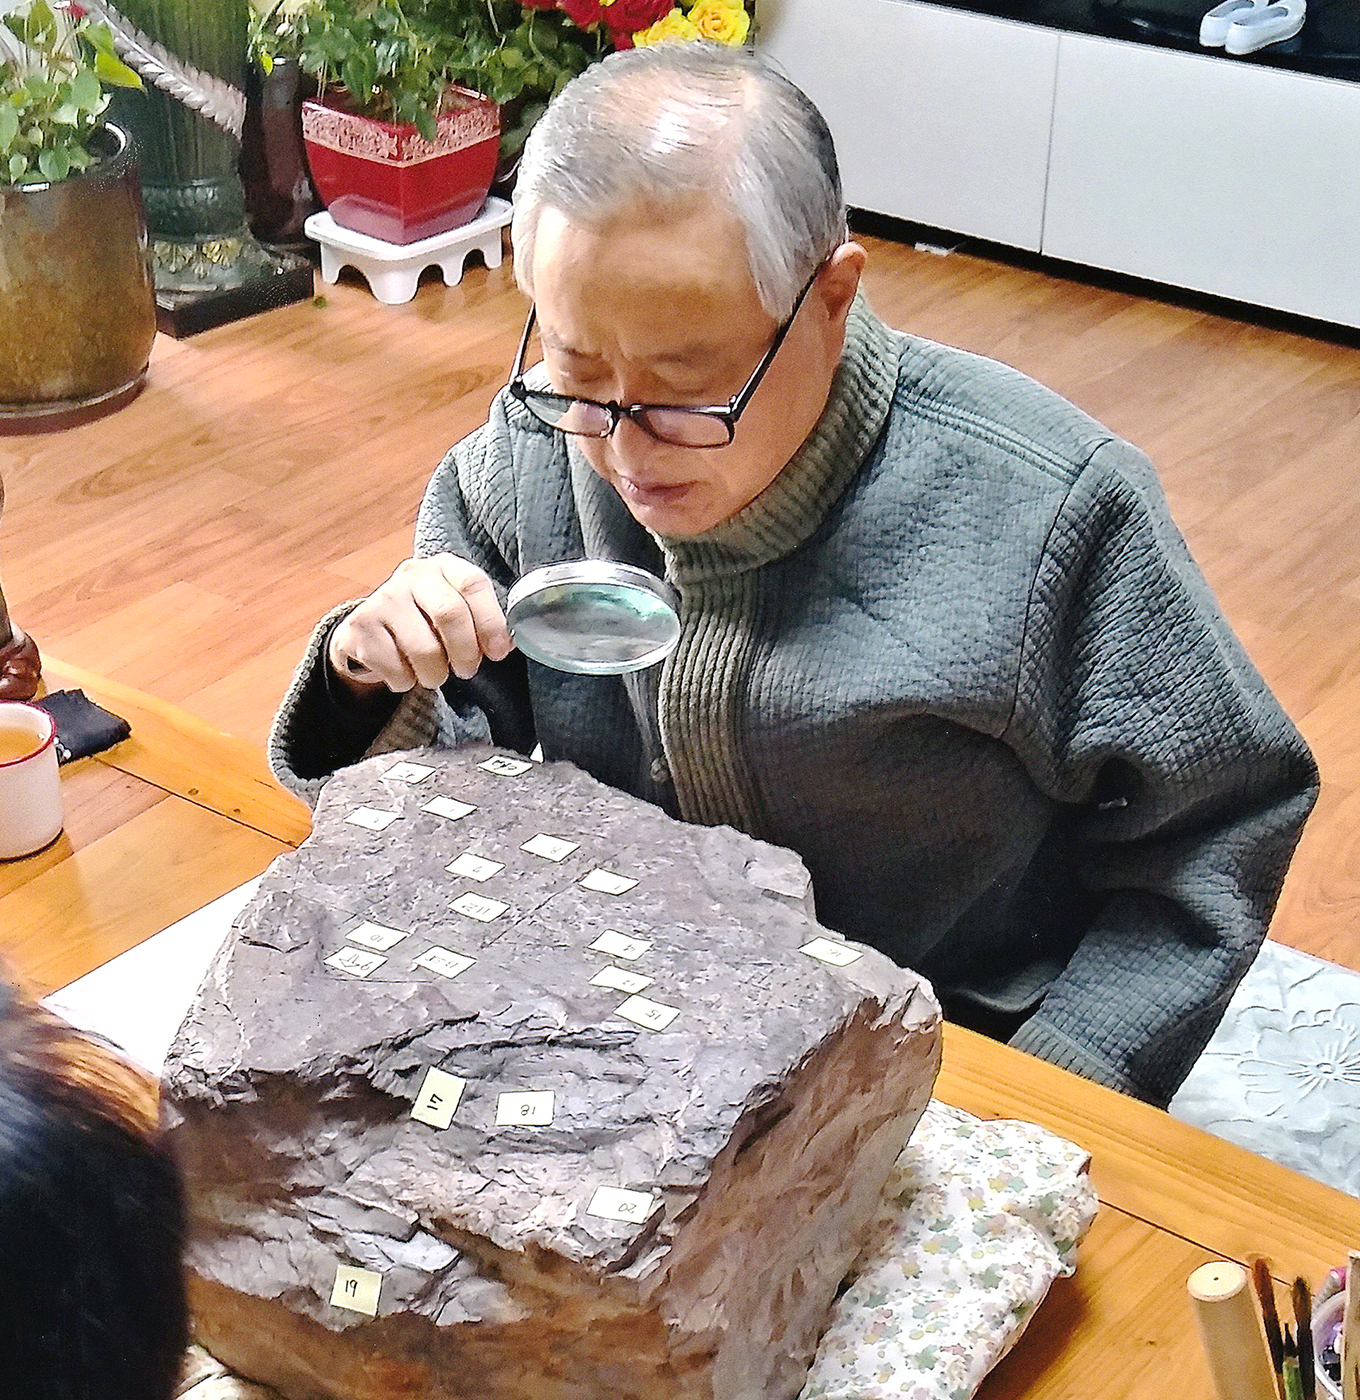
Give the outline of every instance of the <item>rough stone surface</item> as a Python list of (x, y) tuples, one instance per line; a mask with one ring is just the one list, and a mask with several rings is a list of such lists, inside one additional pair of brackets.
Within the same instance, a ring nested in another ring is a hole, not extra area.
[[(807, 875), (794, 856), (725, 828), (689, 827), (562, 764), (534, 765), (513, 776), (483, 769), (493, 749), (384, 755), (343, 771), (326, 785), (309, 841), (275, 863), (217, 959), (179, 1033), (167, 1066), (166, 1104), (194, 1203), (191, 1284), (201, 1341), (226, 1364), (296, 1400), (642, 1400), (774, 1400), (798, 1394), (839, 1283), (852, 1263), (888, 1173), (928, 1099), (939, 1059), (939, 1012), (926, 983), (878, 954), (819, 929), (806, 909)], [(326, 965), (367, 921), (403, 934), (365, 978)], [(678, 1012), (662, 1030), (620, 1016), (630, 992), (590, 982), (605, 968), (652, 979), (640, 995)], [(411, 1116), (431, 1067), (466, 1081), (450, 1124), (441, 1130)], [(374, 1317), (330, 1302), (342, 1265), (382, 1275)], [(551, 1091), (551, 1124), (497, 1126), (499, 1095)], [(589, 1212), (601, 1186), (645, 1195), (637, 1220), (608, 1219)], [(432, 945), (474, 960), (452, 979), (415, 964)], [(445, 869), (468, 852), (504, 867), (480, 882)], [(633, 959), (590, 950), (605, 932), (651, 945)], [(638, 883), (617, 896), (578, 883), (599, 867)], [(839, 968), (799, 951), (817, 937), (858, 957)], [(579, 844), (561, 861), (521, 849), (536, 834)], [(507, 906), (485, 923), (452, 908), (466, 894)], [(382, 832), (347, 820), (359, 808), (399, 814)], [(458, 820), (423, 810), (440, 796), (475, 808)], [(433, 770), (415, 782), (397, 777), (411, 762)]]

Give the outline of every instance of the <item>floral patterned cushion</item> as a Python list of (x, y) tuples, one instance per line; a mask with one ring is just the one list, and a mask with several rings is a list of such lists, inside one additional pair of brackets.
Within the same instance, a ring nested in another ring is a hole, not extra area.
[[(1081, 1149), (1031, 1124), (1009, 1121), (985, 1122), (933, 1100), (896, 1165), (865, 1251), (836, 1307), (801, 1400), (966, 1400), (1019, 1336), (1055, 1278), (1072, 1272), (1075, 1248), (1094, 1217), (1098, 1202), (1086, 1176), (1087, 1156)], [(203, 1351), (194, 1347), (187, 1358), (178, 1400), (278, 1400), (274, 1392), (235, 1377)]]
[(1086, 1174), (1086, 1152), (1034, 1125), (1012, 1121), (985, 1122), (934, 1100), (898, 1161), (868, 1244), (819, 1350), (801, 1400), (966, 1400), (1018, 1338), (1055, 1278), (1072, 1273), (1075, 1249), (1094, 1217), (1098, 1202)]

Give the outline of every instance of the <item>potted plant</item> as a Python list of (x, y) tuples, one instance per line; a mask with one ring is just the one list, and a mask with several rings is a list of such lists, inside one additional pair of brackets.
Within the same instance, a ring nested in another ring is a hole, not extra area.
[[(676, 39), (702, 39), (735, 44), (745, 43), (751, 22), (743, 0), (531, 0), (258, 0), (251, 49), (266, 74), (281, 57), (293, 60), (318, 83), (320, 97), (302, 105), (302, 127), (314, 182), (337, 222), (399, 244), (456, 226), (478, 213), (493, 172), (503, 176), (512, 169), (529, 131), (550, 100), (567, 82), (612, 49)], [(492, 109), (500, 108), (499, 141), (492, 136)]]
[(302, 71), (316, 79), (321, 95), (302, 104), (302, 130), (315, 189), (338, 223), (389, 242), (406, 244), (467, 222), (482, 208), (495, 170), (499, 137), (499, 111), (495, 101), (457, 84), (459, 40), (431, 20), (417, 0), (283, 0), (257, 19), (254, 49), (267, 73), (279, 57), (296, 57)]
[[(388, 162), (393, 161), (394, 127), (401, 128), (408, 155), (430, 160), (429, 145), (444, 145), (439, 126), (450, 126), (450, 106), (466, 110), (470, 98), (449, 91), (460, 85), (501, 108), (496, 179), (511, 172), (528, 131), (555, 91), (609, 49), (606, 34), (582, 31), (563, 11), (517, 0), (252, 0), (251, 56), (267, 78), (281, 63), (295, 64), (320, 89), (322, 105), (387, 124), (377, 127), (352, 126), (344, 155), (356, 154), (355, 148), (385, 151)], [(365, 210), (361, 196), (346, 198), (355, 169), (338, 173), (330, 153), (338, 141), (321, 139), (321, 129), (337, 127), (334, 121), (311, 107), (305, 122), (312, 138), (307, 154), (323, 172), (313, 180), (331, 186), (325, 197), (338, 221), (401, 241), (415, 235), (402, 226), (422, 222), (391, 209), (384, 220)], [(461, 204), (468, 219), (481, 207), (474, 195), (483, 178), (491, 142), (483, 133), (484, 146), (467, 158), (479, 168), (472, 194), (450, 195), (451, 209), (431, 222), (453, 227)], [(418, 183), (436, 188), (445, 177), (427, 169)], [(399, 189), (402, 182), (389, 168), (386, 183)], [(485, 127), (487, 109), (478, 103), (477, 124)], [(424, 145), (411, 145), (412, 128)]]
[(103, 84), (141, 86), (139, 78), (116, 57), (108, 28), (91, 22), (78, 5), (23, 0), (0, 17), (0, 358), (0, 432), (66, 425), (126, 403), (142, 386), (155, 330), (154, 296), (147, 257), (147, 236), (136, 169), (127, 135), (100, 119), (108, 101)]

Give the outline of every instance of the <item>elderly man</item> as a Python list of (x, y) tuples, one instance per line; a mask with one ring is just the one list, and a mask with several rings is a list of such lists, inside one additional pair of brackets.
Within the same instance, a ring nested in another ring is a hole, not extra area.
[[(372, 595), (322, 621), (276, 723), (271, 756), (281, 777), (309, 795), (329, 771), (370, 751), (481, 739), (546, 752), (699, 824), (726, 823), (799, 852), (812, 874), (819, 919), (931, 977), (950, 1015), (1105, 1083), (1164, 1104), (1197, 1056), (1260, 942), (1316, 785), (1310, 755), (1233, 638), (1170, 520), (1154, 474), (1141, 454), (1039, 385), (1000, 365), (886, 329), (856, 293), (866, 252), (848, 239), (831, 136), (808, 98), (748, 55), (680, 44), (612, 56), (564, 89), (534, 131), (520, 170), (513, 231), (517, 279), (535, 302), (511, 376), (486, 425), (454, 448), (433, 476), (419, 516), (415, 555)], [(530, 567), (588, 555), (661, 571), (679, 589), (682, 638), (664, 665), (625, 680), (554, 673), (513, 651), (501, 608), (506, 588)]]

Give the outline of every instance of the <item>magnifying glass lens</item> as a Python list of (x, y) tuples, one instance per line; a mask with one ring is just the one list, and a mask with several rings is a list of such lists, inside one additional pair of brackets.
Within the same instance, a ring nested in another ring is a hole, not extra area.
[(654, 665), (672, 651), (680, 632), (675, 593), (668, 584), (643, 570), (610, 561), (587, 561), (547, 566), (531, 571), (512, 588), (507, 607), (507, 622), (517, 646), (532, 659), (559, 670), (579, 674), (620, 674)]

